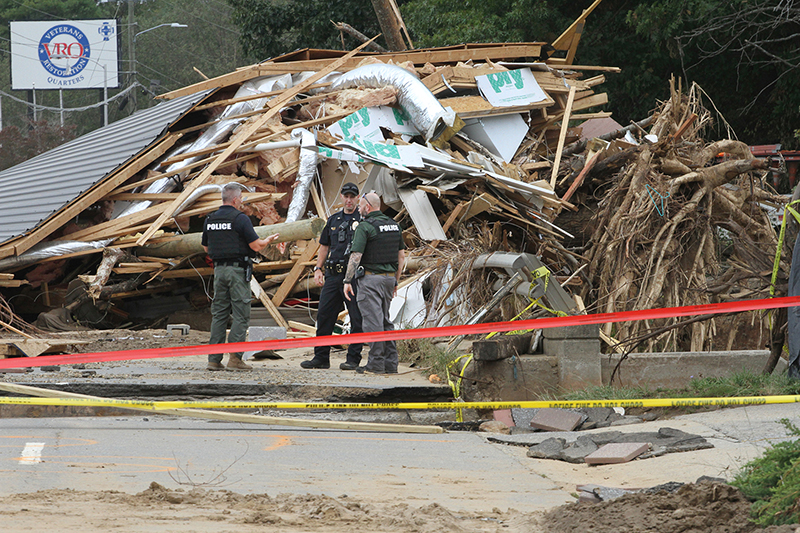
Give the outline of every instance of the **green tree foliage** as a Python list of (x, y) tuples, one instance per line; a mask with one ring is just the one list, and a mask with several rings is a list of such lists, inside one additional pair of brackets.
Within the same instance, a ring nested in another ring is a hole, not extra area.
[[(622, 67), (622, 74), (608, 75), (603, 88), (609, 95), (609, 108), (622, 123), (643, 118), (668, 94), (668, 81), (671, 75), (683, 78), (685, 87), (695, 80), (705, 90), (742, 140), (754, 144), (780, 142), (787, 148), (799, 145), (794, 132), (800, 122), (800, 86), (797, 82), (800, 63), (800, 38), (800, 7), (792, 0), (605, 0), (588, 17), (576, 59), (578, 63)], [(537, 41), (552, 42), (591, 3), (551, 0), (546, 2), (504, 1), (409, 0), (401, 9), (416, 45), (433, 46), (472, 42)]]
[(660, 0), (653, 2), (642, 2), (628, 14), (628, 21), (638, 34), (663, 43), (671, 57), (680, 60), (680, 73), (689, 80), (696, 81), (706, 90), (743, 140), (753, 143), (781, 142), (786, 148), (797, 145), (792, 131), (800, 121), (800, 87), (797, 82), (800, 72), (800, 4), (792, 0), (726, 0), (721, 2), (709, 0)]
[(558, 6), (559, 2), (552, 2), (532, 0), (488, 0), (484, 1), (468, 0), (410, 0), (401, 9), (405, 21), (411, 32), (416, 46), (423, 47), (452, 45), (468, 42), (553, 42), (572, 21), (568, 16), (570, 6)]
[(62, 126), (48, 121), (39, 121), (22, 128), (15, 126), (5, 127), (0, 133), (0, 170), (8, 168), (64, 143), (75, 137), (75, 126)]
[(346, 22), (366, 35), (371, 37), (380, 33), (378, 22), (371, 2), (348, 0), (334, 3), (322, 0), (309, 0), (301, 2), (290, 0), (227, 0), (233, 8), (233, 21), (240, 28), (241, 34), (240, 42), (245, 53), (263, 59), (277, 56), (302, 48), (352, 49), (362, 43), (346, 35), (340, 35), (331, 22)]

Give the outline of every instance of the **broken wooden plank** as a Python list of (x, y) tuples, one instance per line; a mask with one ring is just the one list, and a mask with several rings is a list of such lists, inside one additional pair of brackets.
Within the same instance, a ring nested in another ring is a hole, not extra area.
[(450, 107), (462, 118), (472, 118), (486, 116), (497, 116), (522, 113), (536, 109), (548, 107), (554, 104), (553, 100), (548, 98), (539, 102), (524, 105), (497, 107), (493, 106), (481, 96), (460, 96), (462, 97), (444, 98), (438, 101), (445, 107)]
[(204, 169), (201, 174), (189, 183), (179, 197), (170, 204), (159, 217), (143, 234), (136, 242), (140, 245), (144, 245), (147, 241), (179, 207), (183, 201), (191, 195), (193, 191), (206, 182), (214, 171), (242, 144), (261, 126), (274, 116), (280, 112), (281, 108), (298, 94), (302, 92), (322, 78), (335, 70), (369, 43), (365, 43), (338, 60), (333, 62), (301, 83), (285, 91), (266, 103), (266, 111), (257, 119), (245, 127), (232, 139), (231, 144)]
[(598, 160), (602, 152), (596, 152), (586, 163), (565, 194), (563, 195), (562, 200), (569, 201), (572, 196), (577, 189), (583, 182), (585, 178), (592, 169)]
[(305, 249), (298, 260), (294, 265), (287, 276), (278, 289), (272, 299), (273, 304), (277, 306), (281, 305), (292, 289), (306, 268), (303, 263), (311, 260), (316, 254), (320, 246), (319, 241), (315, 239), (307, 244)]
[[(345, 56), (336, 60), (332, 58), (294, 61), (281, 61), (278, 57), (271, 61), (245, 67), (234, 72), (211, 79), (202, 81), (186, 87), (157, 96), (161, 99), (172, 99), (202, 91), (238, 84), (263, 75), (315, 71), (329, 67), (333, 61), (342, 61), (334, 70), (347, 71), (357, 67), (366, 56), (384, 62), (392, 61), (396, 64), (410, 61), (416, 65), (466, 62), (478, 57), (482, 59), (506, 59), (540, 57), (544, 43), (468, 43), (446, 47), (381, 54), (362, 52), (349, 57)], [(356, 50), (362, 50), (366, 43)]]
[(575, 95), (575, 89), (573, 86), (570, 90), (568, 98), (565, 106), (564, 111), (559, 139), (556, 153), (551, 174), (550, 185), (554, 188), (556, 184), (557, 173), (560, 165), (561, 156), (568, 128), (569, 119), (569, 115), (571, 111)]
[(254, 276), (250, 278), (250, 287), (252, 292), (255, 296), (264, 306), (275, 321), (278, 326), (283, 328), (288, 329), (289, 325), (277, 308), (268, 297)]

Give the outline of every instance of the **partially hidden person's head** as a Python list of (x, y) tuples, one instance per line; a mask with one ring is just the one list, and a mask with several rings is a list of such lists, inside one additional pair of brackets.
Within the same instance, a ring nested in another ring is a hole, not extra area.
[(344, 211), (348, 214), (353, 213), (357, 207), (359, 190), (357, 185), (351, 182), (349, 182), (344, 184), (341, 190), (341, 196), (344, 207)]
[(374, 211), (380, 210), (381, 202), (380, 198), (375, 192), (371, 192), (363, 195), (359, 203), (359, 210), (362, 215), (366, 215), (367, 214)]
[(222, 201), (224, 205), (231, 205), (238, 208), (237, 204), (241, 204), (242, 191), (241, 186), (237, 183), (228, 183), (223, 187), (221, 195), (222, 197)]

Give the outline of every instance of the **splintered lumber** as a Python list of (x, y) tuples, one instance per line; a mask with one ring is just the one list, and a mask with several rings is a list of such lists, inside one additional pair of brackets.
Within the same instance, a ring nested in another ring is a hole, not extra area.
[(251, 290), (254, 295), (265, 307), (276, 322), (277, 326), (289, 329), (289, 325), (277, 308), (268, 297), (259, 283), (254, 277), (251, 277), (250, 284)]
[(111, 399), (47, 389), (8, 383), (0, 383), (0, 390), (17, 394), (36, 397), (68, 399), (81, 399), (90, 402), (101, 402), (106, 406), (135, 411), (186, 417), (247, 423), (300, 427), (339, 429), (348, 429), (366, 431), (379, 431), (386, 432), (435, 434), (444, 432), (443, 428), (436, 426), (426, 426), (334, 421), (326, 420), (312, 420), (234, 413), (230, 412), (183, 408), (179, 409), (156, 409), (115, 402)]
[(23, 336), (29, 339), (33, 339), (34, 338), (30, 335), (26, 333), (3, 321), (0, 321), (0, 328), (3, 328), (8, 330), (12, 332)]
[(571, 64), (574, 59), (586, 19), (589, 15), (601, 2), (601, 0), (595, 0), (587, 9), (583, 10), (581, 16), (577, 19), (554, 41), (552, 45), (555, 50), (567, 50), (567, 57), (559, 60), (567, 65)]
[[(335, 70), (348, 71), (357, 67), (366, 56), (384, 62), (391, 61), (398, 65), (407, 61), (421, 65), (428, 63), (435, 64), (466, 62), (477, 58), (495, 60), (518, 58), (540, 57), (544, 43), (469, 43), (433, 49), (427, 49), (383, 54), (361, 53), (347, 59)], [(161, 99), (172, 99), (202, 91), (241, 83), (265, 75), (318, 70), (329, 66), (333, 58), (319, 59), (284, 62), (274, 60), (246, 67), (224, 75), (157, 96)]]
[(370, 43), (365, 43), (338, 60), (333, 62), (304, 81), (266, 103), (267, 111), (261, 116), (241, 130), (232, 140), (230, 145), (205, 168), (201, 174), (191, 181), (178, 198), (171, 203), (159, 217), (144, 233), (137, 241), (140, 246), (145, 244), (148, 239), (166, 222), (192, 192), (207, 181), (215, 170), (242, 144), (263, 125), (274, 116), (279, 113), (282, 107), (297, 95), (302, 92), (322, 78), (335, 70), (360, 50)]
[(561, 157), (568, 128), (569, 120), (569, 116), (571, 112), (576, 91), (574, 86), (570, 88), (568, 99), (564, 109), (564, 111), (558, 145), (551, 173), (550, 185), (554, 188), (556, 184), (556, 180), (560, 164)]
[(583, 168), (573, 182), (567, 192), (563, 195), (562, 200), (565, 201), (569, 201), (572, 196), (577, 189), (583, 182), (585, 178), (592, 169), (598, 160), (602, 152), (596, 152), (586, 163)]
[(307, 267), (304, 263), (311, 260), (315, 256), (320, 245), (318, 240), (314, 240), (309, 242), (300, 257), (290, 271), (288, 275), (276, 292), (272, 299), (273, 305), (279, 306), (290, 293), (299, 278)]
[(513, 106), (494, 107), (481, 96), (460, 96), (462, 97), (444, 98), (439, 100), (444, 107), (451, 107), (461, 118), (472, 118), (486, 116), (495, 116), (513, 114), (517, 114), (536, 109), (544, 108), (551, 105), (555, 102), (550, 98), (537, 102), (523, 105)]
[[(266, 226), (257, 226), (254, 229), (261, 239), (276, 233), (280, 235), (276, 242), (288, 242), (298, 240), (310, 240), (319, 236), (326, 223), (321, 219), (316, 218), (287, 223), (283, 223)], [(135, 252), (153, 257), (168, 258), (186, 256), (204, 251), (201, 243), (202, 239), (202, 233), (192, 233), (179, 236), (171, 241), (157, 244), (151, 243), (137, 248)]]

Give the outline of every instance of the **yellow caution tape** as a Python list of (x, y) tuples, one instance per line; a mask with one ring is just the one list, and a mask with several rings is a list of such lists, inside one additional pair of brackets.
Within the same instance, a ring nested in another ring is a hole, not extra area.
[(770, 290), (770, 295), (774, 297), (775, 291), (775, 284), (777, 277), (782, 252), (783, 242), (785, 237), (785, 233), (787, 220), (787, 213), (791, 213), (800, 225), (800, 213), (791, 207), (795, 204), (800, 203), (800, 200), (796, 200), (789, 203), (785, 208), (781, 224), (774, 262)]
[(151, 410), (155, 411), (162, 410), (194, 408), (280, 409), (380, 409), (384, 410), (401, 409), (434, 409), (438, 410), (455, 409), (492, 409), (531, 408), (554, 408), (571, 409), (585, 407), (694, 407), (715, 406), (728, 407), (754, 405), (800, 403), (800, 395), (778, 395), (770, 396), (687, 398), (585, 400), (581, 401), (525, 401), (441, 402), (375, 403), (316, 403), (294, 402), (243, 402), (221, 401), (150, 401), (107, 399), (60, 398), (29, 398), (7, 397), (0, 398), (0, 404), (17, 405), (38, 405), (102, 407), (112, 406)]
[[(473, 359), (473, 354), (464, 354), (447, 364), (447, 378), (448, 384), (452, 389), (455, 401), (461, 403), (460, 397), (461, 395), (461, 384), (463, 380), (463, 374), (466, 369)], [(462, 359), (466, 359), (464, 364), (458, 373), (457, 371), (458, 378), (455, 382), (451, 380), (451, 369), (456, 367), (457, 363)], [(456, 408), (456, 420), (459, 422), (463, 422), (463, 410), (460, 408)]]
[[(537, 279), (544, 278), (544, 291), (546, 294), (550, 278), (551, 273), (545, 266), (541, 266), (532, 272), (532, 279), (529, 286), (528, 296), (531, 302), (527, 307), (509, 321), (512, 322), (518, 319), (535, 305), (557, 316), (569, 316), (565, 312), (549, 308), (540, 303), (542, 296), (534, 300), (530, 295), (533, 291), (535, 287)], [(533, 330), (515, 330), (504, 333), (507, 335), (519, 335), (527, 333)], [(486, 339), (490, 339), (498, 333), (494, 332), (487, 335)]]

